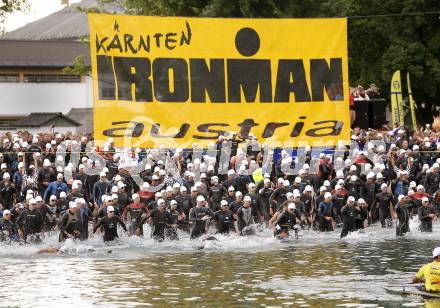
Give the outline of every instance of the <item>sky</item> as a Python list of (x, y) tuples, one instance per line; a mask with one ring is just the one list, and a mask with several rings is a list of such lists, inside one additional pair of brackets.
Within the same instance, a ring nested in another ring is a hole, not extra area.
[[(62, 0), (28, 0), (30, 5), (30, 9), (26, 12), (15, 12), (7, 16), (4, 24), (6, 31), (11, 31), (23, 26), (31, 22), (42, 18), (64, 8), (66, 6), (61, 4)], [(80, 0), (70, 0), (70, 4), (80, 2)]]

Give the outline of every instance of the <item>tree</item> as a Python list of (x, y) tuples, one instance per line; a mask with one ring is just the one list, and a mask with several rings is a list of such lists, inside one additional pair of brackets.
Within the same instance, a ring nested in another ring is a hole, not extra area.
[[(393, 72), (399, 69), (410, 72), (412, 79), (413, 95), (416, 101), (417, 115), (422, 122), (430, 122), (433, 114), (437, 113), (436, 108), (440, 107), (440, 1), (436, 0), (364, 0), (360, 1), (356, 0), (242, 0), (238, 1), (222, 0), (121, 0), (128, 13), (139, 15), (183, 16), (271, 18), (302, 17), (336, 17), (353, 16), (348, 22), (349, 70), (350, 84), (355, 85), (359, 84), (366, 85), (374, 83), (380, 87), (383, 97), (389, 97), (390, 82)], [(415, 12), (438, 12), (438, 14), (410, 14)], [(381, 17), (376, 15), (389, 15)]]
[[(393, 72), (399, 69), (411, 73), (413, 91), (419, 122), (431, 122), (433, 114), (437, 114), (440, 107), (440, 1), (436, 0), (361, 0), (241, 0), (237, 1), (225, 0), (118, 0), (128, 14), (141, 15), (176, 16), (271, 18), (339, 17), (349, 17), (348, 26), (349, 79), (351, 85), (361, 84), (365, 86), (374, 83), (381, 88), (382, 97), (390, 98), (390, 82)], [(411, 14), (416, 12), (438, 12), (438, 14)], [(115, 1), (101, 0), (102, 3)], [(401, 80), (405, 83), (405, 74)]]
[(15, 11), (24, 11), (28, 9), (29, 5), (27, 0), (1, 0), (0, 5), (0, 32), (4, 32), (3, 25), (6, 18), (9, 14)]

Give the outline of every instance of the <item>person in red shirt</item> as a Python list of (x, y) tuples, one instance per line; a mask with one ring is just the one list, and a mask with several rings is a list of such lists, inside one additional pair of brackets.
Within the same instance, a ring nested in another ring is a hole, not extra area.
[(356, 112), (354, 108), (354, 99), (353, 95), (350, 95), (349, 98), (349, 103), (350, 119), (351, 124), (352, 126), (356, 119)]
[(141, 189), (138, 193), (142, 203), (146, 205), (150, 203), (150, 201), (154, 200), (155, 194), (155, 192), (154, 191), (150, 191), (149, 188), (150, 186), (148, 182), (144, 182)]
[(418, 200), (420, 200), (425, 197), (429, 198), (431, 196), (427, 193), (426, 193), (423, 185), (418, 185), (417, 188), (417, 190), (413, 196), (413, 199)]
[(124, 220), (128, 222), (129, 228), (129, 235), (143, 236), (143, 228), (139, 228), (142, 218), (148, 214), (148, 210), (144, 203), (141, 203), (141, 200), (139, 194), (133, 194), (132, 197), (133, 203), (129, 205), (125, 208), (122, 216)]

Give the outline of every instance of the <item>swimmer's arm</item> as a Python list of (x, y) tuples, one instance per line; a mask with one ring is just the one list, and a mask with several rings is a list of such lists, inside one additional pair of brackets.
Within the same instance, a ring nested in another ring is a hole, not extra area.
[(118, 218), (119, 223), (126, 233), (128, 231), (126, 226), (122, 219), (119, 217)]
[(66, 234), (64, 230), (67, 224), (68, 217), (65, 215), (64, 214), (61, 218), (60, 223), (59, 221), (59, 226), (60, 232), (64, 233), (65, 234)]
[(320, 202), (318, 209), (318, 213), (319, 217), (323, 218), (325, 217), (324, 212), (324, 204), (323, 206)]
[(270, 207), (276, 207), (277, 205), (277, 203), (275, 199), (275, 194), (276, 190), (273, 192), (272, 193), (269, 198), (269, 201)]
[(208, 209), (207, 214), (208, 215), (212, 218), (213, 216), (214, 218), (214, 212), (210, 209)]
[(274, 228), (274, 223), (277, 219), (279, 215), (279, 212), (276, 212), (269, 221), (269, 228), (273, 228), (272, 229)]
[(199, 220), (199, 218), (198, 220), (195, 214), (194, 208), (192, 208), (189, 213), (189, 221), (195, 221)]
[(101, 227), (103, 220), (104, 219), (99, 220), (98, 222), (93, 229), (93, 233), (95, 233), (98, 228)]
[(141, 226), (151, 217), (151, 212), (147, 214), (144, 214), (140, 217), (142, 217), (139, 223), (140, 227)]

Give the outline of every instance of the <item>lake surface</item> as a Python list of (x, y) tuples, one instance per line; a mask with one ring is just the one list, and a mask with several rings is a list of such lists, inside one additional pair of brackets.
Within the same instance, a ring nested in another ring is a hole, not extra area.
[(147, 237), (143, 239), (122, 237), (118, 245), (106, 246), (99, 236), (82, 243), (68, 242), (63, 248), (64, 254), (35, 254), (41, 247), (58, 246), (55, 235), (45, 239), (41, 245), (19, 246), (0, 246), (1, 272), (2, 276), (1, 307), (88, 307), (92, 306), (115, 307), (168, 306), (191, 307), (265, 307), (274, 306), (317, 307), (328, 306), (351, 307), (393, 307), (426, 305), (432, 307), (440, 307), (440, 301), (426, 301), (418, 297), (388, 294), (383, 288), (391, 283), (401, 284), (410, 280), (422, 264), (429, 262), (433, 247), (440, 246), (440, 224), (435, 224), (433, 234), (423, 234), (417, 231), (413, 223), (411, 234), (403, 238), (396, 238), (394, 229), (383, 230), (375, 225), (363, 233), (355, 233), (344, 239), (339, 238), (340, 229), (334, 232), (324, 234), (311, 231), (301, 232), (299, 240), (280, 244), (267, 229), (252, 237), (229, 237), (217, 236), (217, 241), (190, 241), (183, 233), (181, 241), (157, 243)]

